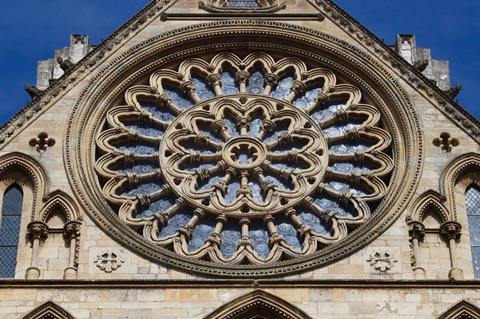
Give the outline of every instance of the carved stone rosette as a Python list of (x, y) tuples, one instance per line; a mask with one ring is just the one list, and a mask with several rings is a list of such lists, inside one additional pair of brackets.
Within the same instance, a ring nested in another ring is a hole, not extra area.
[(294, 58), (275, 59), (267, 53), (254, 53), (243, 58), (231, 53), (220, 53), (208, 61), (196, 58), (186, 60), (176, 69), (161, 69), (151, 74), (149, 84), (132, 86), (124, 93), (125, 104), (112, 106), (107, 113), (107, 126), (98, 136), (96, 169), (103, 186), (103, 194), (120, 219), (148, 241), (182, 256), (224, 264), (267, 264), (309, 255), (345, 238), (370, 218), (371, 211), (385, 195), (393, 164), (390, 152), (391, 136), (381, 125), (379, 109), (363, 102), (360, 89), (350, 84), (338, 84), (335, 75), (330, 70), (319, 68), (309, 69), (301, 60)]

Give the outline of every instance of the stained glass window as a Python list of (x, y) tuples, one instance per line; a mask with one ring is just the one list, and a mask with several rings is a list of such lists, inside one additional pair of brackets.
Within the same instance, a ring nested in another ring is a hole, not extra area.
[(19, 238), (20, 223), (23, 198), (23, 193), (21, 189), (18, 185), (14, 184), (6, 190), (3, 200), (3, 204), (1, 216), (0, 231), (0, 278), (13, 278), (15, 275), (16, 262)]
[[(262, 265), (304, 256), (341, 240), (372, 215), (369, 207), (375, 207), (384, 194), (392, 167), (385, 151), (390, 145), (389, 133), (365, 120), (380, 117), (374, 106), (359, 106), (360, 92), (354, 98), (350, 87), (336, 84), (332, 73), (324, 69), (312, 69), (303, 75), (294, 70), (308, 70), (307, 65), (297, 59), (279, 60), (276, 67), (271, 66), (274, 58), (265, 53), (253, 53), (243, 58), (230, 53), (220, 53), (210, 61), (188, 60), (182, 64), (189, 73), (182, 78), (191, 80), (188, 85), (177, 77), (171, 77), (172, 69), (157, 70), (156, 76), (160, 79), (153, 88), (139, 87), (126, 92), (126, 100), (132, 101), (130, 116), (121, 116), (124, 105), (112, 107), (108, 116), (118, 119), (117, 136), (104, 134), (99, 144), (97, 171), (100, 175), (104, 193), (118, 213), (118, 199), (134, 204), (117, 216), (151, 242), (180, 255), (217, 263)], [(170, 98), (161, 101), (151, 92), (162, 92)], [(210, 66), (201, 71), (199, 65)], [(144, 92), (134, 96), (130, 92)], [(193, 62), (197, 71), (192, 71)]]
[(480, 191), (477, 187), (473, 186), (467, 189), (465, 197), (469, 228), (470, 242), (471, 246), (473, 263), (474, 267), (474, 273), (476, 278), (480, 278)]

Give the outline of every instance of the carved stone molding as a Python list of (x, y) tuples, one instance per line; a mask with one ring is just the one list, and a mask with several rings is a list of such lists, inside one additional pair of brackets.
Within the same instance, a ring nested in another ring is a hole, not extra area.
[(258, 318), (270, 318), (293, 319), (309, 319), (310, 317), (301, 310), (281, 299), (262, 290), (256, 290), (248, 294), (232, 301), (223, 306), (206, 317), (204, 319), (233, 319)]
[[(73, 131), (80, 130), (85, 133), (82, 137), (81, 145), (88, 145), (86, 152), (91, 152), (96, 148), (92, 148), (93, 136), (104, 120), (108, 116), (112, 131), (105, 131), (99, 141), (100, 149), (107, 154), (115, 154), (109, 145), (116, 143), (115, 136), (122, 136), (117, 141), (138, 141), (142, 139), (142, 134), (131, 134), (126, 131), (122, 132), (124, 125), (118, 119), (122, 117), (122, 112), (135, 115), (123, 119), (149, 121), (146, 113), (139, 112), (135, 102), (139, 100), (156, 98), (152, 102), (168, 105), (169, 99), (162, 95), (161, 86), (155, 85), (137, 90), (132, 83), (152, 73), (152, 68), (160, 69), (167, 63), (179, 63), (186, 60), (194, 51), (196, 56), (201, 56), (202, 52), (227, 51), (233, 48), (237, 50), (252, 50), (262, 52), (273, 50), (281, 50), (285, 54), (308, 61), (309, 65), (313, 61), (334, 70), (342, 77), (346, 77), (353, 81), (363, 89), (366, 99), (378, 107), (382, 116), (382, 127), (388, 134), (381, 133), (371, 125), (373, 129), (365, 129), (366, 135), (360, 130), (351, 130), (343, 136), (349, 139), (366, 139), (381, 146), (390, 143), (395, 151), (393, 161), (395, 165), (386, 157), (381, 155), (383, 163), (389, 163), (379, 171), (388, 172), (387, 167), (395, 167), (391, 179), (397, 181), (404, 180), (403, 186), (408, 181), (409, 188), (398, 188), (400, 183), (395, 182), (396, 191), (389, 191), (385, 193), (385, 189), (380, 183), (372, 183), (371, 201), (377, 201), (384, 193), (387, 197), (382, 203), (382, 207), (373, 216), (368, 218), (365, 225), (358, 225), (359, 229), (354, 235), (322, 249), (320, 254), (316, 252), (312, 254), (307, 264), (311, 266), (321, 264), (329, 261), (333, 253), (337, 258), (358, 245), (351, 245), (361, 236), (366, 243), (374, 238), (365, 234), (373, 230), (372, 225), (378, 225), (379, 229), (385, 229), (397, 216), (402, 206), (406, 204), (406, 199), (415, 187), (418, 174), (414, 173), (420, 168), (420, 159), (423, 152), (423, 142), (415, 113), (406, 95), (393, 78), (389, 78), (387, 73), (374, 71), (370, 64), (373, 60), (361, 57), (364, 53), (340, 41), (338, 42), (330, 36), (324, 39), (320, 36), (309, 37), (310, 30), (302, 28), (280, 24), (274, 24), (279, 28), (286, 28), (282, 30), (275, 30), (263, 31), (258, 24), (270, 25), (272, 23), (262, 22), (238, 21), (227, 24), (220, 22), (197, 26), (193, 35), (189, 38), (190, 29), (186, 28), (181, 36), (177, 37), (177, 31), (166, 34), (168, 41), (162, 38), (149, 40), (146, 47), (141, 45), (124, 57), (120, 57), (106, 68), (102, 75), (94, 78), (82, 94), (73, 116), (69, 123), (67, 142), (66, 160), (74, 188), (78, 190), (77, 194), (81, 203), (85, 205), (86, 211), (92, 214), (93, 220), (97, 221), (101, 227), (105, 227), (111, 231), (115, 228), (121, 227), (121, 231), (115, 229), (114, 233), (118, 236), (127, 236), (121, 241), (128, 245), (139, 239), (138, 235), (134, 229), (139, 230), (138, 225), (149, 231), (141, 235), (147, 234), (154, 228), (144, 226), (130, 216), (135, 209), (149, 204), (152, 200), (151, 196), (135, 196), (126, 200), (117, 192), (130, 183), (136, 183), (146, 181), (141, 179), (138, 174), (127, 174), (124, 184), (117, 184), (118, 180), (105, 185), (109, 191), (105, 194), (117, 194), (107, 197), (107, 201), (116, 202), (125, 204), (120, 215), (131, 223), (133, 229), (128, 229), (125, 224), (115, 222), (115, 213), (110, 213), (102, 217), (99, 212), (112, 211), (107, 202), (91, 201), (92, 195), (97, 198), (104, 196), (98, 189), (90, 187), (96, 183), (95, 171), (92, 171), (92, 163), (85, 162), (83, 158), (94, 158), (84, 154), (80, 154), (76, 148), (79, 144), (70, 140)], [(295, 258), (274, 267), (272, 263), (268, 268), (252, 270), (243, 265), (238, 267), (234, 265), (222, 266), (213, 263), (202, 261), (195, 262), (193, 258), (183, 258), (161, 257), (165, 252), (157, 247), (154, 241), (145, 241), (143, 245), (147, 245), (149, 249), (141, 249), (142, 253), (173, 266), (182, 268), (186, 267), (192, 271), (197, 271), (201, 273), (212, 275), (231, 275), (248, 276), (252, 275), (263, 276), (274, 276), (286, 271), (300, 271), (306, 267), (303, 261), (297, 263)], [(121, 85), (114, 87), (109, 86), (110, 80), (103, 85), (99, 86), (93, 84), (98, 80), (123, 65), (122, 70), (126, 70), (145, 59), (144, 53), (140, 56), (136, 56), (136, 50), (143, 51), (150, 46), (148, 53), (163, 57), (144, 68), (135, 68), (136, 72), (128, 76)], [(169, 79), (167, 75), (156, 75), (156, 81), (163, 79), (171, 86), (181, 94), (185, 95), (194, 102), (197, 93), (192, 89), (192, 84), (188, 83), (188, 79), (178, 78), (181, 68), (188, 70), (188, 62), (178, 69), (174, 69)], [(350, 96), (349, 103), (357, 104), (358, 95), (355, 90), (345, 91), (342, 87), (338, 87), (338, 93), (326, 90), (326, 94), (319, 96), (314, 103), (331, 103), (331, 99), (335, 100), (345, 94)], [(107, 106), (111, 105), (112, 99), (124, 94), (129, 88), (133, 88), (128, 92), (132, 97), (131, 102), (126, 103), (124, 109), (118, 108), (107, 116), (109, 110), (90, 106), (102, 100), (102, 105)], [(242, 38), (251, 38), (254, 34), (256, 39), (263, 37), (262, 44), (240, 42), (214, 43), (217, 36), (221, 36), (225, 32), (233, 32), (239, 35), (243, 34)], [(179, 41), (187, 45), (194, 39), (198, 41), (206, 41), (208, 36), (208, 43), (201, 47), (193, 47), (182, 52), (178, 52), (170, 56), (165, 56), (158, 53), (171, 45), (179, 45)], [(113, 178), (116, 173), (104, 169), (111, 165), (116, 165), (111, 155), (105, 155), (97, 166), (101, 175), (108, 179)], [(206, 74), (215, 72), (210, 71), (207, 65), (198, 60), (199, 65), (191, 65), (194, 71), (204, 75), (203, 70), (208, 70)], [(180, 235), (186, 239), (192, 236), (192, 224), (185, 227), (178, 228)], [(329, 54), (310, 53), (321, 50), (332, 50), (330, 54), (337, 55), (342, 58), (333, 61), (325, 57)], [(343, 63), (354, 63), (356, 69), (361, 68), (366, 74), (361, 75), (351, 72), (352, 68), (338, 63), (339, 60)], [(244, 77), (240, 72), (237, 80), (236, 76), (237, 72), (234, 68), (235, 63), (230, 63), (234, 76), (232, 81), (239, 81), (240, 88)], [(301, 83), (304, 79), (299, 78), (294, 84), (292, 92), (302, 92), (304, 89)], [(352, 177), (342, 176), (349, 183), (356, 183), (364, 178), (361, 174)], [(265, 84), (283, 80), (265, 73)], [(153, 218), (159, 226), (169, 222), (162, 213), (160, 218)], [(184, 246), (181, 241), (172, 240), (176, 251), (184, 250)], [(341, 111), (333, 119), (337, 121), (348, 120), (350, 116), (345, 117)], [(372, 116), (367, 122), (378, 123), (378, 116), (371, 112)], [(249, 244), (242, 235), (242, 244), (247, 252)], [(334, 171), (327, 170), (324, 176), (335, 177)], [(379, 84), (375, 90), (368, 85), (373, 81)], [(198, 211), (193, 214), (198, 215), (197, 219), (205, 215), (203, 211)], [(213, 243), (218, 242), (217, 236), (212, 236), (209, 242)], [(74, 176), (84, 171), (88, 175), (78, 178)], [(129, 155), (126, 163), (130, 163), (136, 156)], [(284, 46), (280, 49), (277, 38), (281, 38)], [(358, 109), (352, 108), (354, 112), (363, 112), (360, 103)], [(281, 243), (273, 235), (271, 243)], [(337, 140), (329, 138), (329, 143), (336, 144)], [(340, 49), (331, 44), (346, 45)], [(288, 46), (289, 41), (295, 41), (295, 46)], [(212, 86), (216, 81), (215, 76), (211, 76)], [(369, 83), (365, 82), (361, 77), (369, 77)], [(87, 116), (88, 110), (95, 110), (93, 114)], [(152, 172), (151, 177), (158, 176), (159, 172)], [(398, 112), (393, 120), (391, 111)], [(185, 204), (181, 201), (173, 206), (180, 206)], [(152, 92), (151, 87), (161, 89)], [(256, 151), (260, 150), (262, 146), (256, 146)], [(364, 160), (368, 158), (357, 157), (358, 160)], [(196, 174), (202, 175), (206, 172), (200, 171)], [(220, 29), (216, 29), (217, 26), (225, 26)], [(299, 41), (304, 41), (302, 45), (298, 45)], [(127, 154), (118, 153), (119, 157)], [(399, 160), (406, 157), (410, 160)], [(294, 102), (287, 99), (286, 103)], [(263, 223), (268, 223), (268, 217)], [(377, 70), (382, 69), (379, 64)], [(154, 139), (149, 139), (155, 144)], [(374, 233), (379, 234), (378, 229)], [(141, 116), (133, 114), (140, 113)], [(417, 127), (416, 131), (411, 129)], [(218, 97), (218, 102), (222, 99)], [(240, 125), (242, 121), (236, 123)], [(387, 136), (391, 133), (391, 138)]]
[(463, 300), (457, 304), (452, 307), (439, 317), (439, 319), (480, 319), (480, 309), (473, 304), (467, 301)]
[(37, 308), (33, 310), (21, 319), (75, 319), (72, 315), (64, 309), (51, 301), (48, 301)]
[(41, 241), (48, 237), (48, 226), (43, 222), (37, 221), (33, 221), (28, 224), (27, 229), (27, 235), (31, 241), (37, 239)]

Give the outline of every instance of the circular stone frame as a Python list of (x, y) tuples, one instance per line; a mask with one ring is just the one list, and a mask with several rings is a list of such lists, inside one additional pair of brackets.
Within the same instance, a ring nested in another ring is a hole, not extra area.
[[(220, 21), (195, 25), (167, 32), (151, 38), (126, 51), (111, 61), (92, 71), (92, 79), (86, 86), (76, 104), (68, 122), (65, 143), (65, 161), (72, 188), (82, 206), (96, 224), (120, 244), (144, 257), (169, 267), (206, 276), (244, 278), (262, 278), (283, 276), (314, 269), (337, 261), (357, 251), (375, 239), (398, 218), (407, 205), (417, 186), (423, 161), (423, 138), (416, 113), (407, 95), (395, 78), (377, 59), (346, 42), (329, 35), (303, 27), (270, 21)], [(313, 254), (285, 261), (264, 265), (235, 265), (214, 263), (180, 256), (146, 241), (129, 227), (118, 222), (118, 217), (104, 198), (94, 167), (95, 161), (95, 141), (104, 122), (107, 109), (128, 87), (165, 65), (196, 55), (212, 52), (239, 49), (259, 50), (300, 57), (306, 61), (314, 61), (328, 68), (362, 88), (363, 92), (380, 110), (384, 124), (392, 136), (393, 157), (395, 166), (387, 192), (370, 219), (343, 240)]]

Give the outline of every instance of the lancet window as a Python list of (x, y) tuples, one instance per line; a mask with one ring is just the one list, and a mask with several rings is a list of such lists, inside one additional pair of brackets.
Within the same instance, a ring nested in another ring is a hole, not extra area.
[(23, 191), (17, 184), (13, 184), (4, 192), (3, 200), (0, 224), (0, 278), (13, 278), (15, 274), (19, 237), (20, 225), (23, 200)]
[(465, 194), (466, 206), (470, 237), (469, 235), (474, 269), (475, 278), (480, 278), (480, 189), (476, 186), (472, 186), (467, 189)]

